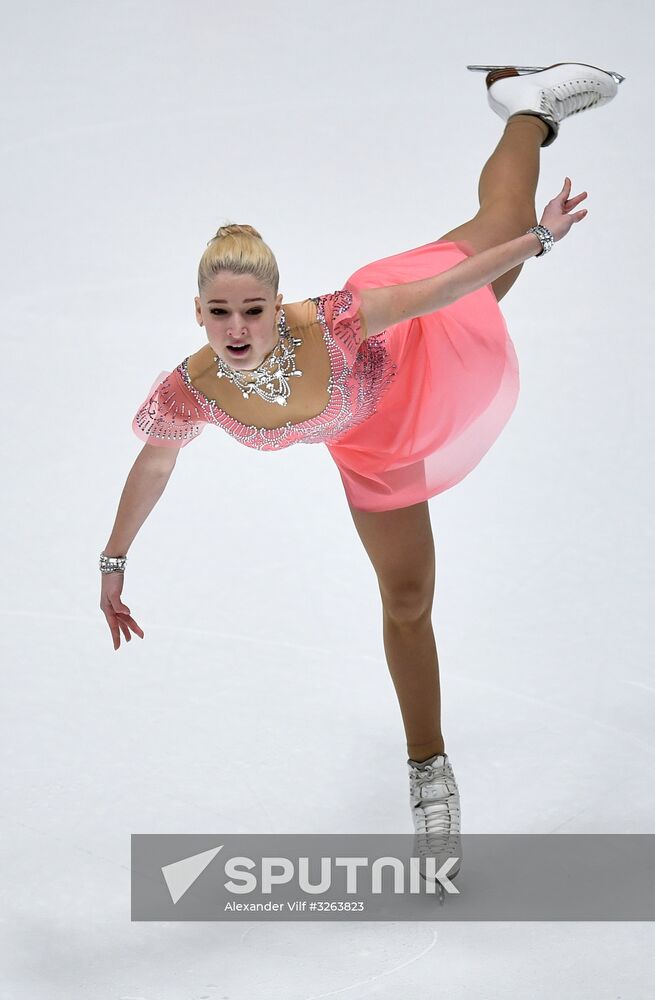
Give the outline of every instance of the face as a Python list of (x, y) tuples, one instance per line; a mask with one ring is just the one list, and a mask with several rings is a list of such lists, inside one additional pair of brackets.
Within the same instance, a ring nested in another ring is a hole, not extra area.
[[(271, 287), (264, 285), (249, 275), (240, 275), (224, 271), (207, 282), (200, 295), (195, 298), (196, 319), (200, 326), (205, 326), (208, 341), (218, 357), (235, 370), (246, 372), (259, 366), (278, 343), (278, 324), (283, 296), (280, 292), (275, 299)], [(231, 349), (231, 345), (247, 345), (246, 349), (240, 352)]]

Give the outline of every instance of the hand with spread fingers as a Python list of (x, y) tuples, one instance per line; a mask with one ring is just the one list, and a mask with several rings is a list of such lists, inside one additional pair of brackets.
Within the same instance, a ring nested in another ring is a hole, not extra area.
[(131, 641), (131, 632), (137, 634), (140, 638), (144, 638), (144, 632), (131, 615), (130, 608), (120, 599), (124, 580), (124, 572), (102, 573), (101, 597), (100, 606), (107, 620), (112, 637), (113, 644), (115, 651), (120, 647), (121, 631), (126, 642)]
[(586, 191), (572, 198), (569, 197), (571, 190), (571, 180), (567, 177), (562, 189), (546, 206), (539, 224), (544, 226), (551, 231), (555, 242), (561, 240), (569, 231), (574, 223), (582, 221), (587, 215), (587, 208), (571, 215), (572, 210), (588, 196)]

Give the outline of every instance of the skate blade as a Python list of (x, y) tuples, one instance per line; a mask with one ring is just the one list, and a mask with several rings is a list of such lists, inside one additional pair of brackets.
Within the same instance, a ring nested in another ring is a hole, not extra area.
[[(511, 64), (503, 65), (467, 65), (467, 70), (475, 71), (488, 72), (494, 70), (508, 68), (513, 68), (519, 73), (527, 73), (540, 72), (551, 67), (537, 66), (515, 66)], [(618, 85), (625, 80), (624, 76), (615, 71), (609, 71), (601, 70), (601, 72), (605, 72), (612, 77)], [(578, 64), (581, 65), (590, 65), (588, 64)], [(599, 67), (590, 67), (597, 69)]]

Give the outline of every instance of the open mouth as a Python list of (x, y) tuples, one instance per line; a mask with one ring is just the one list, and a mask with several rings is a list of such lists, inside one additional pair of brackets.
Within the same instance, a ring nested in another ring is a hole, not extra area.
[(227, 345), (227, 351), (236, 356), (239, 355), (243, 355), (247, 354), (250, 349), (250, 344), (242, 345), (238, 347), (234, 345)]

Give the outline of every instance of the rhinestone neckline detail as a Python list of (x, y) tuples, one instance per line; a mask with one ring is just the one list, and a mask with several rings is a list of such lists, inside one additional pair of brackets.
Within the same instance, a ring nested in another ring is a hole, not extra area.
[(188, 372), (189, 355), (179, 364), (178, 369), (186, 385), (200, 405), (208, 408), (216, 423), (232, 425), (250, 434), (259, 434), (268, 438), (277, 436), (281, 437), (290, 429), (301, 432), (305, 428), (312, 428), (318, 423), (322, 424), (332, 417), (337, 409), (341, 405), (334, 392), (335, 382), (340, 380), (347, 368), (344, 351), (331, 335), (327, 325), (316, 316), (321, 328), (324, 342), (328, 350), (331, 373), (326, 387), (329, 395), (328, 402), (321, 412), (302, 421), (296, 422), (288, 421), (281, 425), (270, 428), (244, 423), (221, 408), (217, 401), (212, 399), (194, 385)]

